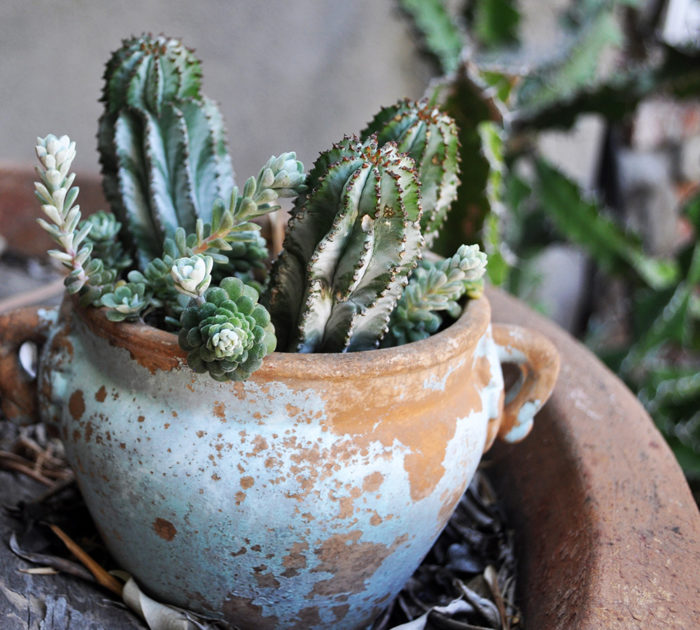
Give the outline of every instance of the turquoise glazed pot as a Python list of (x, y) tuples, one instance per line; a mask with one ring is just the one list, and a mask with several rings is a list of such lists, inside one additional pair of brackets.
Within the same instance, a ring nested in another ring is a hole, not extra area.
[[(554, 349), (541, 335), (515, 327), (491, 326), (489, 304), (485, 298), (470, 302), (460, 320), (432, 338), (397, 348), (345, 354), (308, 355), (273, 353), (248, 382), (220, 383), (189, 370), (174, 335), (140, 324), (110, 323), (98, 309), (80, 309), (67, 299), (60, 311), (25, 310), (0, 318), (2, 397), (8, 411), (31, 413), (35, 392), (41, 417), (58, 430), (88, 507), (119, 568), (128, 571), (154, 598), (218, 618), (240, 628), (365, 628), (389, 604), (432, 546), (469, 482), (482, 454), (498, 432), (507, 439), (522, 438), (553, 387), (559, 363)], [(15, 351), (28, 338), (42, 343), (37, 392), (18, 366)], [(501, 360), (517, 362), (524, 376), (505, 407)]]

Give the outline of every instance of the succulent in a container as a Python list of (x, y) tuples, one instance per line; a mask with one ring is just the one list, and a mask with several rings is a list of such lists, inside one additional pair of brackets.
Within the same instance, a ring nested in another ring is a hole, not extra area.
[[(107, 64), (98, 137), (104, 190), (114, 214), (101, 212), (81, 222), (70, 166), (76, 147), (67, 137), (48, 136), (37, 144), (40, 178), (36, 189), (48, 219), (41, 222), (63, 249), (51, 254), (71, 270), (65, 284), (69, 293), (78, 293), (82, 303), (105, 308), (111, 321), (144, 321), (178, 334), (194, 371), (208, 370), (216, 380), (246, 378), (274, 348), (289, 352), (346, 352), (400, 344), (432, 334), (458, 316), (463, 298), (477, 295), (484, 269), (483, 254), (470, 247), (470, 262), (425, 262), (422, 251), (433, 241), (455, 196), (458, 179), (457, 131), (453, 120), (429, 103), (404, 100), (379, 112), (360, 136), (347, 137), (320, 154), (308, 176), (293, 152), (272, 157), (240, 190), (236, 187), (219, 108), (201, 92), (201, 68), (193, 53), (176, 40), (142, 35), (125, 41)], [(295, 198), (282, 251), (267, 275), (265, 261), (269, 256), (255, 220), (278, 209), (278, 197)], [(216, 326), (206, 326), (217, 299), (235, 286), (252, 305), (243, 318), (234, 298), (226, 298), (227, 308), (217, 304)], [(454, 275), (460, 264), (470, 266), (469, 287)], [(223, 325), (214, 348), (202, 335)], [(236, 331), (242, 345), (220, 341), (234, 338), (231, 331)], [(254, 314), (256, 325), (243, 324)]]
[[(81, 218), (71, 166), (76, 147), (66, 136), (39, 138), (37, 193), (46, 216), (40, 223), (61, 247), (49, 253), (67, 269), (66, 290), (72, 297), (46, 335), (39, 368), (39, 404), (45, 419), (59, 428), (86, 501), (115, 559), (158, 597), (242, 627), (364, 628), (405, 582), (437, 537), (496, 432), (521, 437), (551, 389), (556, 368), (549, 352), (518, 331), (490, 326), (488, 302), (481, 296), (486, 257), (476, 245), (463, 245), (452, 257), (439, 261), (427, 251), (455, 195), (458, 178), (457, 136), (454, 122), (431, 103), (403, 101), (381, 111), (361, 134), (345, 137), (320, 155), (307, 175), (293, 152), (271, 157), (242, 187), (236, 187), (218, 108), (201, 93), (201, 72), (195, 56), (174, 39), (146, 36), (126, 40), (107, 65), (99, 138), (104, 190), (113, 212)], [(281, 253), (270, 261), (259, 224), (282, 196), (294, 199)], [(520, 391), (503, 406), (503, 381), (494, 336), (501, 336), (517, 361), (539, 364), (526, 371)]]

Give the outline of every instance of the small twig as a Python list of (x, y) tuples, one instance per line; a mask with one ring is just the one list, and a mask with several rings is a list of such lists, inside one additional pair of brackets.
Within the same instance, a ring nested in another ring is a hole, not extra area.
[(92, 574), (97, 582), (121, 598), (123, 588), (120, 582), (117, 580), (104, 569), (59, 527), (53, 524), (48, 524), (49, 528), (61, 539), (66, 546), (85, 566)]
[(0, 452), (0, 468), (21, 473), (45, 485), (50, 487), (54, 485), (54, 482), (50, 479), (32, 469), (31, 467), (14, 458), (23, 459), (18, 457), (12, 458), (6, 456), (14, 454), (4, 452)]
[(63, 277), (59, 279), (35, 289), (17, 294), (11, 296), (0, 300), (0, 313), (8, 312), (23, 307), (45, 302), (60, 295), (65, 289)]
[(510, 630), (509, 616), (507, 615), (502, 593), (499, 587), (498, 582), (497, 574), (493, 566), (489, 565), (484, 572), (484, 578), (490, 589), (501, 618), (502, 626), (503, 630)]

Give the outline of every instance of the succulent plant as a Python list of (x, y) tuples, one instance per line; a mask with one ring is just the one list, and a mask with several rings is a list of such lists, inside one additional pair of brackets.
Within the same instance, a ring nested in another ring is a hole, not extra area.
[(398, 151), (394, 142), (379, 146), (374, 136), (363, 142), (356, 138), (346, 138), (319, 157), (308, 178), (309, 192), (297, 198), (281, 253), (273, 268), (268, 290), (264, 297), (276, 329), (281, 349), (302, 352), (334, 352), (375, 348), (386, 331), (390, 315), (418, 259), (423, 241), (419, 225), (421, 212), (417, 178), (413, 160)]
[[(458, 315), (464, 298), (480, 294), (485, 257), (475, 247), (464, 246), (448, 261), (420, 264), (423, 246), (433, 239), (455, 194), (458, 179), (457, 138), (454, 121), (427, 102), (402, 101), (381, 111), (360, 136), (347, 137), (321, 154), (308, 175), (293, 152), (271, 157), (240, 189), (235, 186), (218, 108), (201, 93), (201, 69), (194, 55), (176, 40), (145, 35), (125, 41), (107, 65), (103, 95), (105, 106), (98, 133), (105, 192), (115, 214), (99, 212), (81, 222), (70, 166), (76, 149), (68, 137), (48, 136), (37, 144), (40, 181), (35, 188), (47, 218), (39, 221), (62, 248), (50, 253), (69, 270), (65, 286), (85, 303), (104, 307), (108, 319), (119, 322), (140, 320), (177, 333), (192, 369), (222, 381), (247, 379), (279, 341), (279, 350), (298, 352), (339, 352), (364, 350), (426, 337)], [(279, 197), (296, 197), (283, 247), (258, 301), (267, 268), (268, 251), (256, 220), (277, 209)]]
[(109, 268), (119, 271), (126, 269), (132, 264), (132, 259), (125, 252), (122, 244), (118, 237), (121, 229), (121, 224), (113, 214), (102, 211), (98, 211), (88, 217), (79, 224), (79, 228), (90, 224), (90, 229), (85, 240), (92, 245), (92, 257), (100, 259)]
[(237, 278), (227, 278), (217, 287), (208, 289), (200, 300), (192, 300), (181, 316), (180, 346), (188, 352), (188, 365), (196, 372), (208, 372), (215, 380), (244, 380), (260, 366), (264, 357), (275, 349), (276, 341), (268, 312), (257, 303), (258, 293)]
[(103, 292), (109, 289), (116, 277), (116, 271), (106, 268), (100, 259), (91, 259), (93, 244), (87, 239), (93, 226), (91, 223), (80, 225), (81, 213), (78, 205), (74, 205), (79, 192), (78, 188), (72, 186), (76, 174), (69, 171), (76, 154), (75, 145), (66, 135), (60, 137), (50, 134), (43, 138), (37, 138), (36, 153), (39, 163), (36, 170), (41, 181), (35, 182), (35, 194), (42, 205), (42, 209), (49, 221), (39, 217), (38, 222), (63, 250), (50, 250), (48, 254), (69, 271), (64, 283), (69, 294), (83, 293), (82, 300), (85, 305), (99, 299)]
[(390, 107), (382, 108), (361, 134), (363, 140), (375, 134), (380, 145), (391, 141), (396, 142), (398, 150), (414, 159), (421, 184), (421, 200), (423, 212), (421, 220), (421, 229), (427, 246), (431, 245), (437, 236), (452, 202), (456, 199), (458, 186), (459, 146), (456, 124), (452, 118), (426, 100), (417, 102), (405, 99)]
[(454, 255), (447, 259), (435, 261), (422, 261), (413, 274), (392, 315), (390, 323), (391, 336), (385, 345), (400, 345), (425, 338), (438, 331), (445, 322), (444, 313), (455, 319), (463, 309), (460, 301), (465, 295), (470, 298), (479, 298), (483, 292), (487, 258), (477, 245), (462, 245)]
[(106, 307), (106, 315), (109, 320), (117, 322), (126, 321), (134, 321), (140, 318), (141, 313), (148, 304), (149, 300), (147, 293), (147, 285), (141, 282), (120, 283), (113, 291), (104, 294), (101, 299), (102, 305)]
[(209, 286), (211, 282), (211, 272), (213, 264), (213, 259), (209, 256), (199, 254), (191, 257), (185, 257), (175, 260), (171, 268), (170, 273), (176, 290), (185, 295), (196, 298), (202, 295)]
[(108, 62), (104, 78), (103, 100), (106, 107), (99, 124), (98, 142), (105, 194), (120, 222), (142, 270), (150, 259), (160, 255), (164, 238), (172, 234), (178, 226), (193, 233), (198, 218), (208, 222), (216, 199), (229, 199), (234, 183), (234, 176), (226, 146), (222, 118), (216, 104), (201, 93), (201, 68), (195, 56), (177, 40), (145, 35), (125, 41)]

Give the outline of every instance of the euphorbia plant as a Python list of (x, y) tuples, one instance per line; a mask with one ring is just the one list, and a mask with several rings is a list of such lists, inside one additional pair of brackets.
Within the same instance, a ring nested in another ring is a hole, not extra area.
[[(337, 352), (363, 350), (406, 343), (432, 334), (458, 316), (463, 300), (481, 294), (486, 257), (476, 246), (462, 246), (451, 259), (426, 263), (422, 252), (434, 239), (455, 196), (458, 183), (458, 143), (455, 122), (428, 102), (403, 101), (382, 110), (359, 136), (347, 137), (319, 156), (308, 176), (293, 152), (272, 157), (240, 190), (236, 187), (218, 107), (201, 93), (201, 69), (193, 53), (172, 38), (144, 36), (125, 41), (107, 65), (98, 137), (104, 189), (113, 213), (98, 212), (82, 222), (70, 168), (76, 148), (69, 138), (50, 135), (38, 141), (39, 177), (35, 190), (48, 219), (40, 222), (62, 248), (49, 253), (69, 269), (65, 287), (86, 306), (105, 307), (107, 317), (116, 322), (140, 320), (178, 334), (191, 368), (220, 380), (245, 380), (274, 349), (295, 352)], [(268, 251), (254, 220), (278, 209), (278, 197), (295, 198), (282, 251), (267, 274)]]

